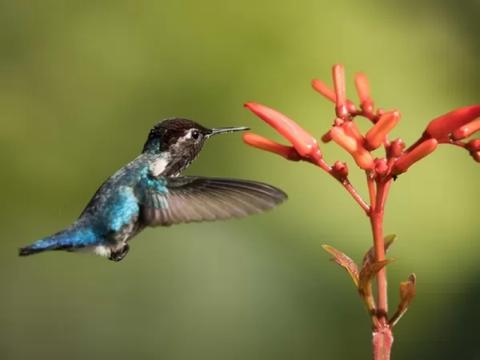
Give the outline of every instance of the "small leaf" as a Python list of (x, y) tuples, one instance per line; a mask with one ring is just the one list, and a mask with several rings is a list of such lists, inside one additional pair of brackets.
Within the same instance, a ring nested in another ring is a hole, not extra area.
[(364, 265), (359, 275), (359, 283), (358, 288), (361, 295), (367, 296), (371, 295), (371, 290), (372, 284), (371, 284), (374, 277), (380, 270), (393, 261), (393, 259), (386, 259), (381, 261), (368, 263)]
[[(367, 253), (365, 255), (363, 259), (362, 266), (363, 267), (365, 267), (367, 263), (371, 263), (375, 261), (375, 251), (374, 247), (371, 247)], [(391, 235), (386, 235), (384, 238), (384, 244), (385, 252), (387, 253), (389, 249), (393, 242), (397, 239), (397, 235), (393, 234), (389, 234)]]
[(406, 312), (409, 306), (413, 300), (416, 294), (416, 278), (415, 274), (411, 274), (408, 279), (408, 280), (400, 283), (400, 302), (397, 309), (395, 313), (389, 321), (392, 327), (396, 325), (400, 319)]
[(333, 256), (332, 260), (345, 269), (348, 273), (352, 279), (356, 287), (358, 287), (359, 281), (359, 274), (358, 267), (352, 259), (342, 252), (336, 249), (329, 245), (322, 245), (323, 249), (329, 253)]

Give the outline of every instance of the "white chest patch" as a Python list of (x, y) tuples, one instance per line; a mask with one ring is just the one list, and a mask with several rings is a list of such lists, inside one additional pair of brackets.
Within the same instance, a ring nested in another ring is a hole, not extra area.
[(154, 161), (150, 167), (150, 170), (153, 176), (160, 176), (164, 171), (169, 162), (168, 159), (163, 158), (159, 158), (159, 159)]

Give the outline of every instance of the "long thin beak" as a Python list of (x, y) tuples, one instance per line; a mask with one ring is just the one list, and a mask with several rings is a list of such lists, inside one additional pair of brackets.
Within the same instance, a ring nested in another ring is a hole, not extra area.
[(240, 131), (245, 131), (250, 129), (247, 127), (224, 127), (222, 128), (213, 128), (208, 136), (210, 137), (211, 136), (219, 134), (235, 132)]

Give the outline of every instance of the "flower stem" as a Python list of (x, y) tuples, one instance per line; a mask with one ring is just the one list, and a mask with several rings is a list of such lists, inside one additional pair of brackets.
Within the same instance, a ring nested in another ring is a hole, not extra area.
[[(373, 350), (374, 360), (386, 360), (390, 359), (391, 347), (393, 343), (393, 335), (388, 320), (388, 305), (387, 282), (387, 274), (385, 266), (377, 273), (377, 314), (378, 324), (373, 333)], [(370, 212), (370, 220), (372, 229), (375, 253), (375, 259), (377, 262), (385, 260), (385, 246), (383, 230), (383, 224), (384, 208), (391, 180), (383, 181), (379, 179), (376, 183), (377, 189), (375, 205)]]

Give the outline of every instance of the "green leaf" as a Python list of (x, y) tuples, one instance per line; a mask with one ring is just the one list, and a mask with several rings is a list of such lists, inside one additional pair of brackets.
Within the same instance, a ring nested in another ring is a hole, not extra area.
[[(367, 263), (371, 263), (375, 261), (375, 251), (374, 247), (371, 247), (367, 253), (365, 255), (362, 262), (362, 268), (363, 266), (364, 268)], [(389, 234), (391, 235), (386, 235), (384, 238), (384, 248), (386, 253), (387, 253), (390, 247), (397, 238), (397, 235), (393, 234)]]
[(352, 279), (356, 287), (358, 287), (359, 281), (359, 274), (358, 267), (352, 259), (342, 252), (336, 249), (329, 245), (322, 245), (323, 249), (329, 253), (333, 256), (332, 260), (336, 262), (339, 265), (346, 270)]
[(416, 277), (413, 273), (409, 275), (408, 280), (400, 283), (400, 302), (397, 309), (395, 313), (392, 317), (389, 322), (393, 328), (395, 326), (408, 309), (409, 306), (413, 300), (416, 294)]

